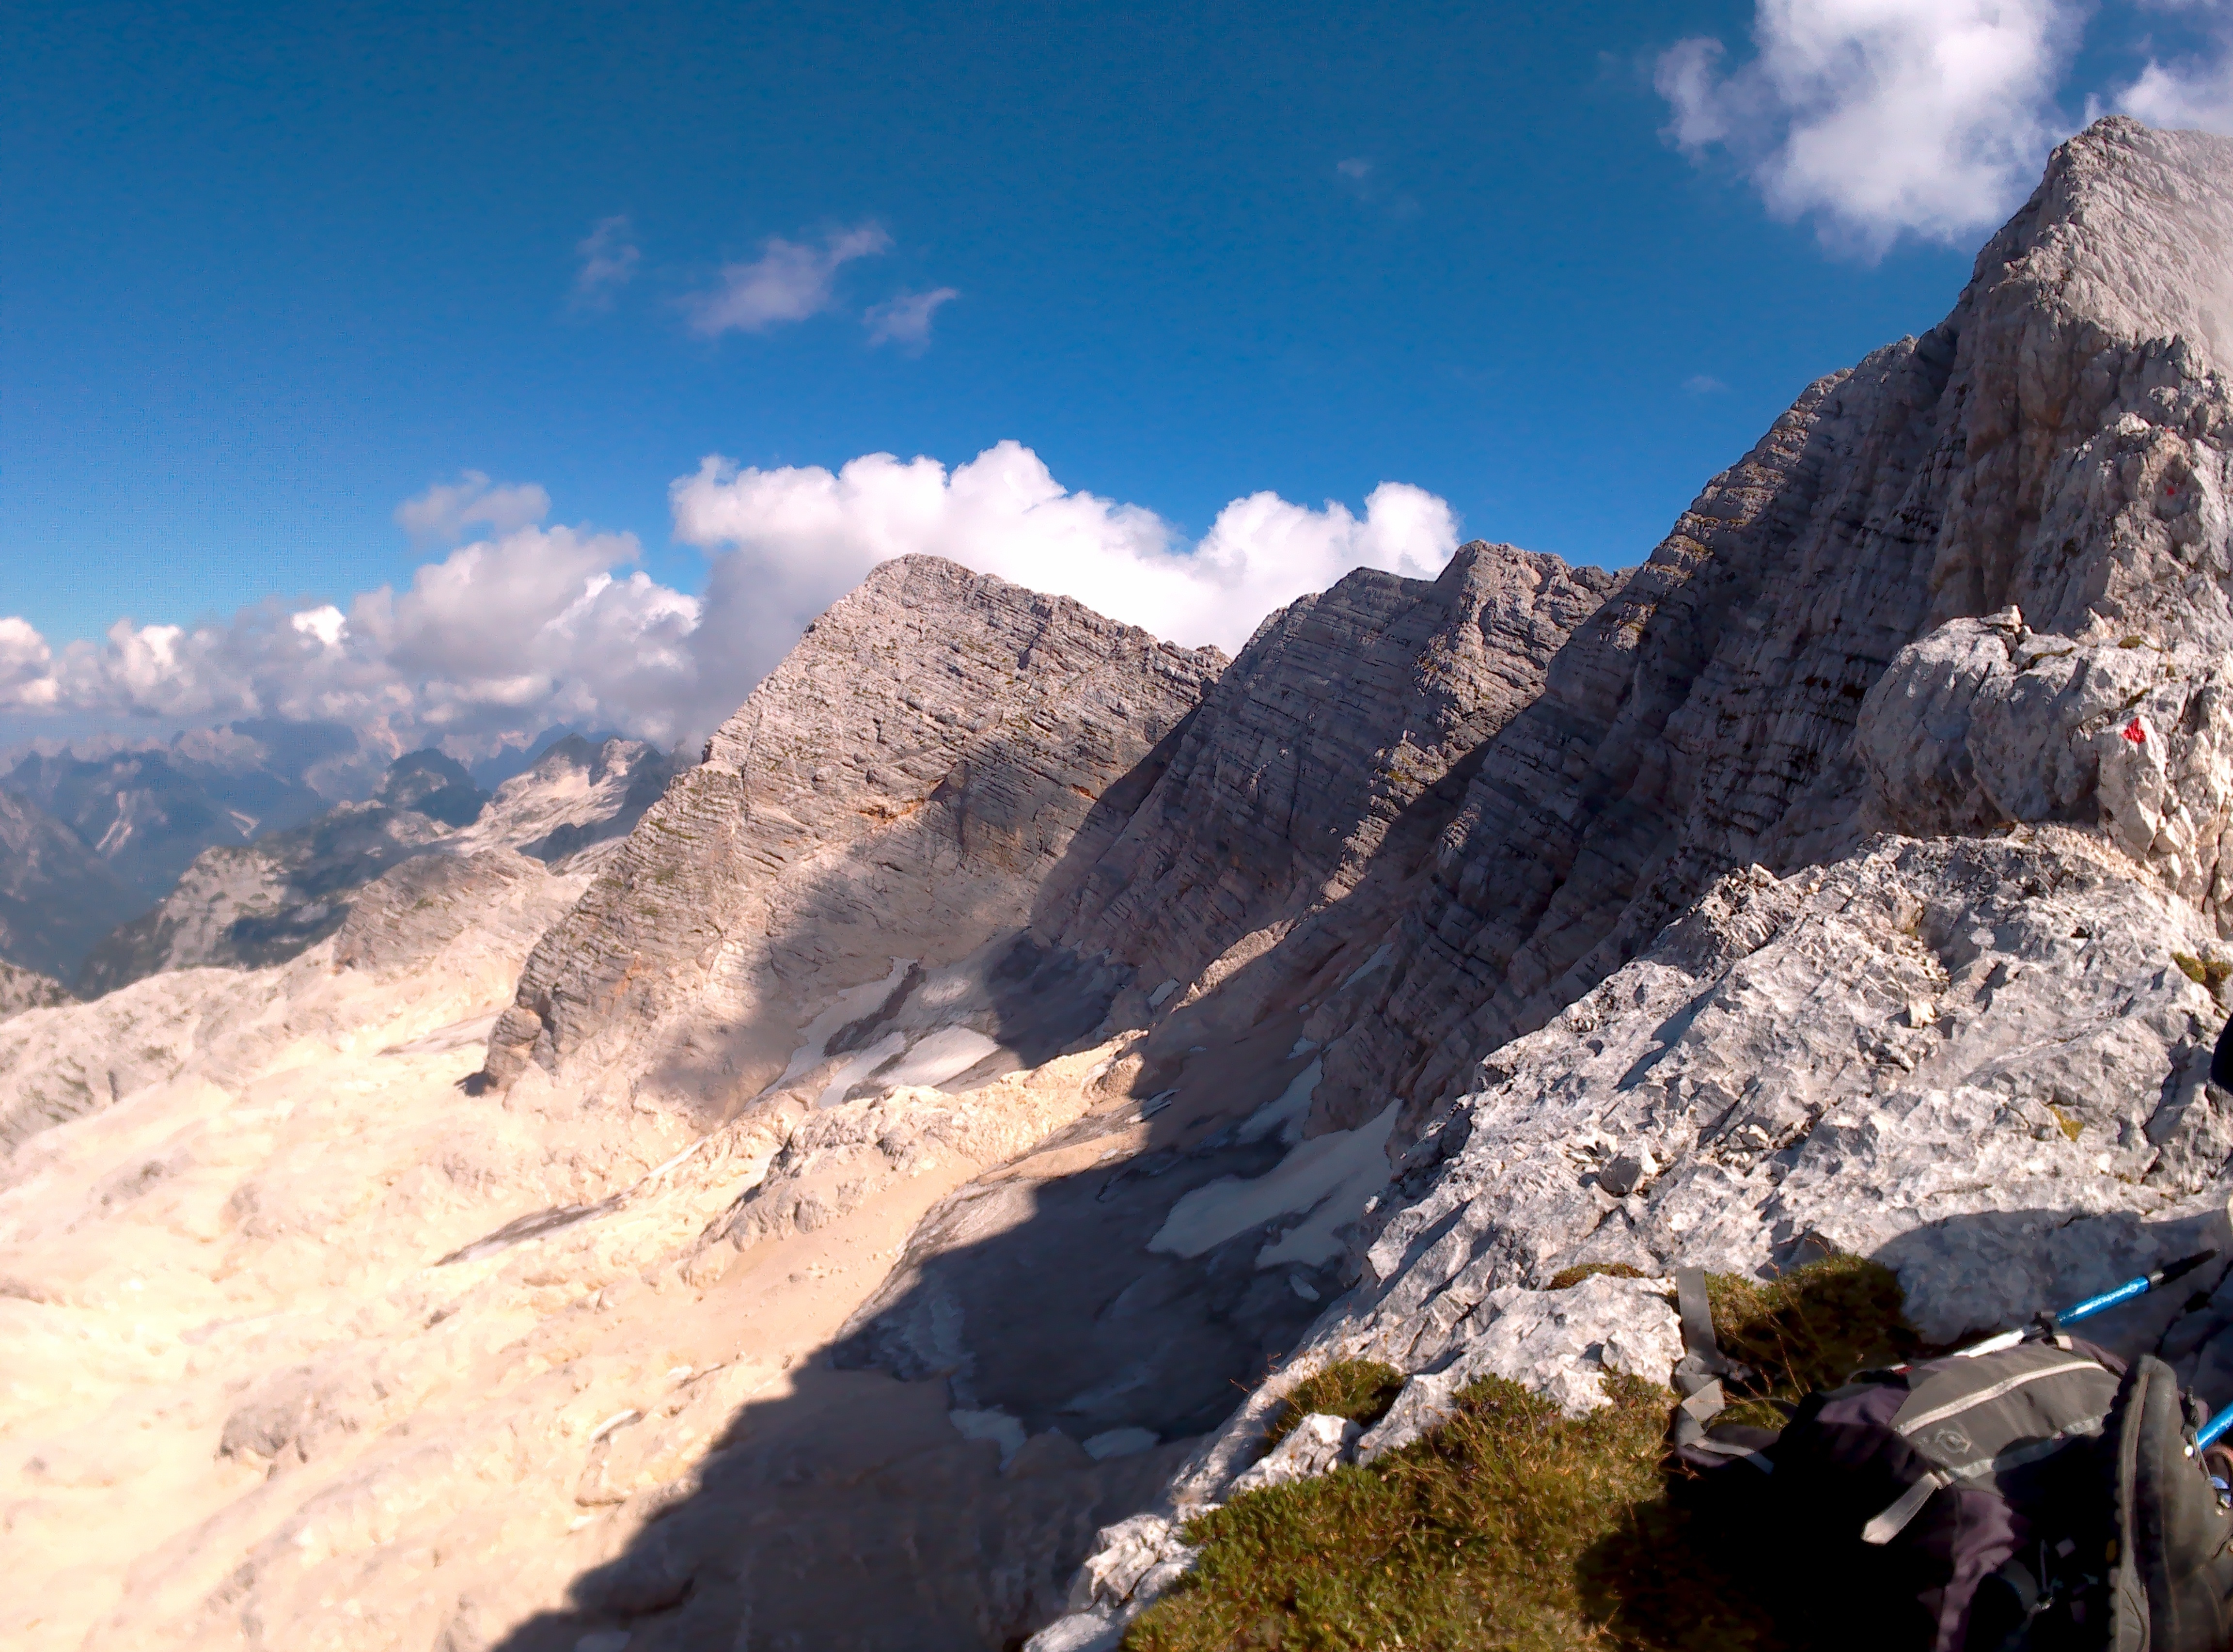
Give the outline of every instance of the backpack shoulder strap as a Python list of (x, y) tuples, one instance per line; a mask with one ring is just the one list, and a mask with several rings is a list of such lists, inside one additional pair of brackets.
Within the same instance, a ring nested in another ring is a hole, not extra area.
[(1673, 1370), (1673, 1382), (1682, 1398), (1673, 1418), (1673, 1440), (1677, 1448), (1703, 1442), (1705, 1425), (1727, 1405), (1721, 1379), (1735, 1372), (1720, 1351), (1715, 1334), (1702, 1268), (1687, 1267), (1675, 1270), (1678, 1314), (1686, 1353)]

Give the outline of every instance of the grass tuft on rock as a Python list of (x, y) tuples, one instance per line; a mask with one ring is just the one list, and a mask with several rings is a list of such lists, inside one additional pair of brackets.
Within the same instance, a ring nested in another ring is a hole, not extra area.
[(2217, 959), (2204, 959), (2187, 953), (2174, 952), (2172, 956), (2175, 965), (2195, 984), (2206, 986), (2214, 995), (2218, 995), (2229, 979), (2233, 979), (2233, 963)]
[(1385, 1417), (1405, 1382), (1404, 1374), (1383, 1363), (1362, 1360), (1337, 1362), (1310, 1376), (1292, 1389), (1267, 1434), (1266, 1449), (1278, 1446), (1308, 1415), (1319, 1414), (1339, 1416), (1369, 1428)]
[(1546, 1288), (1554, 1291), (1568, 1289), (1583, 1282), (1591, 1277), (1602, 1276), (1626, 1278), (1643, 1278), (1651, 1277), (1633, 1265), (1621, 1263), (1591, 1263), (1566, 1268), (1554, 1274)]
[[(1654, 1384), (1618, 1374), (1605, 1380), (1610, 1405), (1576, 1420), (1520, 1386), (1493, 1377), (1463, 1391), (1455, 1416), (1413, 1446), (1367, 1466), (1244, 1495), (1188, 1525), (1188, 1539), (1203, 1550), (1195, 1571), (1130, 1626), (1127, 1652), (1210, 1652), (1278, 1647), (1302, 1652), (1524, 1652), (1587, 1647), (1634, 1652), (1783, 1652), (1803, 1644), (1780, 1629), (1742, 1547), (1670, 1495), (1666, 1431), (1673, 1395)], [(1770, 1394), (1789, 1398), (1922, 1350), (1888, 1269), (1839, 1256), (1766, 1283), (1709, 1274), (1709, 1296), (1723, 1351), (1761, 1369)], [(1293, 1396), (1304, 1409), (1334, 1410), (1345, 1395), (1366, 1390), (1361, 1373), (1329, 1368), (1323, 1393)]]
[(1725, 1414), (1727, 1421), (1780, 1428), (1784, 1416), (1769, 1401), (1796, 1401), (1814, 1389), (1837, 1386), (1858, 1371), (1899, 1363), (1930, 1352), (1904, 1317), (1902, 1296), (1895, 1275), (1883, 1265), (1859, 1257), (1830, 1257), (1767, 1283), (1709, 1272), (1706, 1285), (1718, 1343), (1726, 1356), (1754, 1368), (1763, 1376), (1766, 1399), (1739, 1402)]

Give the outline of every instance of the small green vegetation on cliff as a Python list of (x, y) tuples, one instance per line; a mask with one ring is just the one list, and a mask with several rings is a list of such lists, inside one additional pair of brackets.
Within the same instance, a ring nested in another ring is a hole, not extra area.
[(1344, 1361), (1331, 1364), (1298, 1384), (1288, 1395), (1285, 1405), (1267, 1433), (1266, 1449), (1275, 1447), (1308, 1415), (1338, 1415), (1369, 1428), (1386, 1415), (1404, 1383), (1404, 1376), (1391, 1366), (1371, 1361)]
[[(1666, 1430), (1672, 1395), (1636, 1377), (1611, 1376), (1605, 1385), (1611, 1404), (1576, 1420), (1520, 1386), (1492, 1377), (1464, 1391), (1457, 1415), (1421, 1441), (1371, 1465), (1243, 1495), (1188, 1528), (1202, 1557), (1188, 1577), (1130, 1627), (1127, 1652), (1208, 1652), (1275, 1647), (1299, 1652), (1533, 1652), (1578, 1648), (1636, 1649), (1639, 1652), (1780, 1652), (1796, 1644), (1780, 1631), (1739, 1551), (1670, 1497)], [(1723, 1351), (1762, 1370), (1771, 1394), (1787, 1399), (1919, 1350), (1891, 1273), (1875, 1263), (1837, 1257), (1766, 1284), (1709, 1275), (1709, 1295)], [(1317, 1409), (1354, 1417), (1385, 1411), (1395, 1373), (1355, 1362), (1325, 1370), (1296, 1389), (1283, 1422)]]

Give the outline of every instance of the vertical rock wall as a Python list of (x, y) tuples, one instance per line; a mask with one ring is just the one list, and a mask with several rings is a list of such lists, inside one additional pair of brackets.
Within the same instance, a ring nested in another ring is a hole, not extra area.
[(1325, 1122), (1355, 1122), (1392, 1087), (1420, 1114), (1464, 1082), (1481, 1055), (1542, 1023), (1640, 951), (1722, 871), (1754, 862), (1783, 870), (1833, 857), (1878, 823), (1853, 740), (1864, 699), (1902, 647), (1955, 619), (2015, 606), (2034, 630), (2113, 643), (2127, 634), (2220, 651), (2233, 639), (2224, 505), (2233, 482), (2225, 270), (2233, 265), (2233, 142), (2103, 121), (2060, 149), (2033, 199), (1980, 254), (1974, 279), (1945, 322), (1813, 387), (1742, 463), (1711, 483), (1616, 600), (1585, 626), (1551, 671), (1548, 691), (1494, 741), (1441, 849), (1432, 890), (1404, 922), (1385, 988), (1329, 1057)]

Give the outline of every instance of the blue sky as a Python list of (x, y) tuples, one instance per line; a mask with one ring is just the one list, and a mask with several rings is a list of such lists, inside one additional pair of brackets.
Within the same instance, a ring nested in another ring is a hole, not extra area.
[[(1706, 477), (1741, 453), (1807, 381), (1945, 313), (1999, 201), (1839, 200), (1870, 182), (1791, 180), (1774, 152), (1804, 101), (1768, 64), (1774, 5), (1227, 5), (229, 7), (15, 6), (5, 146), (0, 603), (56, 653), (116, 621), (218, 627), (262, 598), (342, 608), (509, 517), (408, 537), (398, 505), (467, 471), (546, 491), (549, 524), (632, 534), (650, 582), (701, 597), (722, 545), (677, 543), (668, 490), (713, 453), (745, 467), (838, 466), (876, 452), (960, 465), (1005, 439), (1032, 451), (1057, 485), (1153, 512), (1182, 550), (1233, 500), (1266, 489), (1307, 508), (1403, 482), (1446, 501), (1464, 531), (1613, 567), (1639, 561)], [(2157, 60), (2208, 115), (2223, 5), (2081, 12), (2059, 0), (2003, 0), (2047, 57), (1995, 118), (2027, 183), (2048, 144)], [(1691, 103), (1667, 76), (1681, 41), (1727, 42)], [(1878, 0), (1895, 54), (1930, 46), (1930, 8)], [(799, 278), (765, 304), (768, 260)]]

